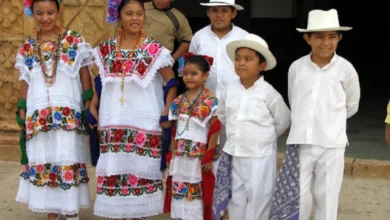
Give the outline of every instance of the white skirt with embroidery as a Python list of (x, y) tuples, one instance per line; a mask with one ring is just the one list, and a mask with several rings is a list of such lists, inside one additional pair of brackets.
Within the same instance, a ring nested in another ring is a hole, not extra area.
[[(201, 162), (199, 158), (190, 158), (186, 156), (175, 156), (172, 160), (170, 166), (169, 174), (172, 175), (172, 182), (187, 183), (192, 183), (194, 184), (202, 182), (202, 173)], [(203, 201), (200, 199), (188, 200), (186, 197), (182, 198), (177, 198), (173, 195), (171, 206), (171, 216), (173, 219), (192, 220), (203, 220)]]
[(26, 148), (29, 164), (23, 170), (20, 176), (19, 188), (16, 197), (16, 201), (28, 204), (29, 209), (34, 212), (43, 213), (54, 213), (66, 215), (78, 214), (80, 208), (87, 208), (90, 204), (90, 200), (88, 184), (88, 177), (86, 169), (86, 164), (89, 159), (89, 150), (87, 146), (87, 136), (73, 131), (67, 131), (60, 129), (58, 130), (51, 130), (47, 132), (40, 132), (26, 143)]

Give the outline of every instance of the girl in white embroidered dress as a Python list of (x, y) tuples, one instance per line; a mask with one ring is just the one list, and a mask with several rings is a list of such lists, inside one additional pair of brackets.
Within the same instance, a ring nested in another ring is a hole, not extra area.
[(218, 101), (213, 92), (204, 86), (207, 79), (212, 61), (211, 57), (205, 57), (197, 55), (190, 55), (187, 59), (186, 54), (184, 58), (186, 61), (182, 73), (183, 79), (188, 89), (185, 93), (177, 97), (171, 104), (168, 118), (176, 123), (173, 135), (176, 139), (172, 141), (172, 156), (169, 174), (172, 178), (168, 178), (167, 185), (170, 184), (171, 192), (167, 193), (166, 204), (170, 203), (171, 215), (172, 219), (193, 220), (212, 220), (211, 205), (204, 200), (212, 201), (213, 194), (206, 188), (213, 190), (214, 186), (214, 176), (212, 171), (213, 165), (213, 159), (215, 155), (218, 138), (218, 130), (211, 128), (214, 123), (218, 121), (216, 113)]
[[(42, 213), (48, 213), (48, 219), (55, 219), (60, 215), (67, 215), (67, 219), (78, 219), (77, 214), (80, 208), (85, 208), (89, 206), (90, 200), (88, 186), (89, 179), (86, 170), (86, 163), (89, 157), (87, 153), (87, 136), (81, 133), (86, 131), (83, 123), (82, 112), (84, 108), (89, 108), (89, 103), (92, 96), (90, 73), (87, 66), (92, 65), (92, 49), (80, 34), (70, 30), (64, 31), (55, 24), (59, 17), (60, 1), (56, 0), (25, 0), (25, 11), (27, 15), (32, 15), (39, 29), (34, 36), (30, 37), (19, 49), (16, 59), (16, 68), (20, 70), (21, 90), (21, 100), (28, 104), (19, 107), (19, 117), (25, 121), (26, 149), (28, 160), (21, 174), (19, 189), (15, 201), (27, 203), (32, 211)], [(90, 94), (90, 98), (82, 99), (86, 92)]]
[(94, 210), (94, 215), (110, 218), (122, 219), (131, 218), (135, 219), (157, 215), (163, 212), (163, 173), (160, 169), (161, 159), (162, 129), (170, 126), (170, 122), (160, 122), (160, 117), (168, 115), (169, 105), (176, 95), (176, 88), (169, 89), (166, 103), (164, 107), (163, 92), (163, 83), (175, 78), (171, 68), (173, 61), (169, 51), (158, 42), (144, 35), (144, 27), (145, 14), (142, 2), (138, 0), (108, 1), (109, 11), (109, 19), (115, 19), (115, 11), (119, 17), (119, 29), (116, 37), (107, 40), (100, 44), (94, 51), (95, 61), (99, 69), (102, 85), (102, 91), (98, 112), (96, 108), (99, 100), (96, 94), (93, 99), (90, 110), (98, 122), (98, 128), (101, 134), (100, 141), (100, 154), (96, 168), (98, 181), (97, 194)]

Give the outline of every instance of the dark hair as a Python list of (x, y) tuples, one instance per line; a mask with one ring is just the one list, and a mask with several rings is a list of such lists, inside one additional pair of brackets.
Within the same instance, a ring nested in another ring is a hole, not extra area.
[(35, 3), (47, 1), (54, 2), (56, 6), (58, 12), (60, 9), (60, 2), (57, 0), (34, 0), (32, 1), (31, 10), (34, 11), (34, 5)]
[(262, 62), (266, 62), (266, 60), (262, 54), (257, 51), (250, 48), (244, 47), (239, 47), (241, 48), (237, 48), (235, 52), (236, 52), (240, 49), (245, 48), (249, 49), (255, 52), (256, 56), (259, 57), (259, 64), (264, 63)]
[(208, 61), (202, 56), (198, 55), (194, 55), (192, 56), (191, 56), (186, 60), (185, 65), (188, 64), (193, 64), (197, 65), (202, 72), (205, 73), (209, 71), (210, 71), (210, 65)]
[(129, 3), (132, 2), (137, 2), (142, 6), (143, 10), (145, 10), (144, 5), (144, 1), (142, 0), (122, 0), (119, 6), (118, 7), (118, 13), (120, 16), (120, 13), (124, 7), (125, 6)]

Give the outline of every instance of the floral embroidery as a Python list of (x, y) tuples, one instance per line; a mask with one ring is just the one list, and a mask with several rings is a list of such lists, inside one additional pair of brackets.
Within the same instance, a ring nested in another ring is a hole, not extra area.
[(130, 51), (128, 50), (120, 50), (121, 54), (122, 60), (115, 60), (115, 53), (116, 43), (117, 43), (115, 38), (112, 38), (102, 43), (99, 47), (100, 59), (105, 65), (106, 70), (105, 75), (107, 77), (121, 77), (123, 74), (128, 77), (128, 76), (137, 75), (141, 79), (145, 78), (149, 69), (152, 65), (160, 53), (163, 47), (162, 45), (153, 39), (147, 37), (139, 48), (135, 50), (133, 58), (127, 61)]
[[(78, 33), (74, 31), (69, 30), (64, 36), (61, 42), (60, 58), (63, 62), (69, 66), (73, 66), (73, 65), (77, 58), (79, 44), (84, 42), (84, 38)], [(19, 55), (23, 57), (24, 63), (31, 72), (35, 63), (39, 65), (38, 55), (34, 53), (33, 47), (35, 43), (35, 39), (29, 38), (19, 49)], [(50, 41), (45, 41), (43, 47), (43, 55), (46, 62), (54, 57), (53, 51), (54, 43)]]
[(34, 136), (38, 134), (38, 132), (42, 131), (46, 132), (52, 129), (55, 130), (59, 129), (63, 129), (67, 131), (71, 131), (75, 130), (79, 132), (83, 132), (84, 130), (83, 124), (81, 120), (81, 112), (71, 108), (67, 107), (61, 107), (57, 106), (55, 107), (50, 107), (34, 111), (32, 115), (27, 116), (26, 125), (26, 139), (29, 140)]
[(203, 158), (203, 157), (207, 150), (207, 146), (205, 143), (197, 142), (191, 140), (185, 139), (177, 139), (176, 142), (176, 146), (175, 155), (178, 156), (183, 156), (185, 155), (192, 158), (198, 157), (199, 158)]
[(85, 163), (79, 163), (71, 165), (60, 166), (53, 164), (48, 163), (46, 164), (42, 164), (31, 166), (25, 165), (24, 169), (21, 173), (20, 176), (26, 180), (29, 179), (31, 184), (40, 187), (46, 186), (51, 187), (59, 187), (65, 190), (69, 189), (74, 186), (78, 186), (82, 183), (89, 183), (89, 178), (87, 172)]
[[(199, 100), (199, 105), (193, 110), (191, 118), (192, 117), (193, 117), (201, 121), (202, 122), (206, 119), (207, 119), (210, 114), (214, 108), (218, 105), (218, 100), (214, 95), (212, 91), (206, 88), (205, 88), (204, 92), (200, 95)], [(177, 116), (178, 118), (180, 102), (182, 99), (182, 95), (180, 95), (171, 103), (170, 108), (171, 114)], [(190, 101), (183, 97), (183, 104), (182, 102), (180, 113), (183, 114), (189, 114)]]
[(128, 153), (135, 153), (141, 156), (147, 156), (153, 158), (159, 158), (161, 155), (161, 151), (162, 135), (160, 131), (147, 131), (132, 127), (126, 126), (120, 126), (116, 127), (101, 127), (102, 132), (101, 141), (101, 153), (106, 153), (110, 152), (117, 153), (121, 152)]
[(78, 45), (84, 41), (83, 37), (78, 33), (72, 30), (68, 31), (66, 36), (63, 38), (61, 46), (61, 60), (69, 66), (72, 66), (73, 64), (76, 60), (78, 53), (77, 48), (78, 50)]
[(162, 180), (152, 180), (141, 178), (131, 174), (123, 174), (125, 175), (102, 176), (98, 176), (97, 185), (97, 194), (104, 194), (110, 196), (117, 196), (115, 195), (124, 196), (140, 196), (146, 194), (152, 194), (160, 190), (163, 190), (163, 185)]
[(173, 198), (177, 200), (185, 198), (189, 201), (197, 200), (201, 200), (203, 196), (202, 195), (202, 184), (200, 183), (189, 183), (173, 181), (172, 186), (172, 194)]

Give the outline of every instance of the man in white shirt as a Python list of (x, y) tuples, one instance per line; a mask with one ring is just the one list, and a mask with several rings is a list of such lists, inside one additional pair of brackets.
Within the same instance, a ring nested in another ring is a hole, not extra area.
[[(338, 199), (342, 183), (344, 167), (344, 158), (345, 148), (348, 144), (346, 129), (346, 121), (358, 111), (360, 96), (360, 88), (358, 75), (352, 64), (335, 53), (338, 43), (342, 38), (341, 31), (347, 31), (353, 28), (339, 26), (337, 10), (332, 9), (328, 11), (316, 10), (309, 12), (307, 29), (296, 29), (304, 34), (304, 38), (311, 47), (311, 53), (293, 62), (289, 69), (288, 78), (288, 94), (291, 110), (291, 127), (287, 141), (287, 145), (299, 145), (299, 185), (300, 189), (299, 214), (299, 220), (309, 220), (312, 210), (312, 201), (314, 195), (315, 213), (315, 220), (337, 220)], [(312, 193), (312, 183), (314, 184)]]
[(196, 54), (210, 56), (214, 58), (214, 63), (210, 70), (209, 77), (206, 83), (206, 86), (213, 91), (216, 96), (219, 97), (220, 93), (230, 80), (239, 78), (235, 73), (233, 63), (226, 54), (226, 45), (232, 41), (242, 39), (248, 32), (234, 25), (231, 21), (237, 16), (237, 10), (243, 10), (242, 6), (235, 4), (235, 0), (210, 0), (210, 3), (199, 3), (202, 5), (207, 7), (207, 14), (210, 19), (211, 24), (203, 28), (195, 33), (191, 41), (189, 51)]
[[(227, 45), (227, 53), (235, 65), (235, 71), (239, 78), (232, 81), (223, 92), (219, 101), (217, 114), (220, 121), (226, 126), (227, 138), (223, 151), (232, 157), (231, 167), (232, 171), (232, 196), (229, 202), (228, 209), (230, 219), (268, 220), (271, 201), (276, 179), (276, 168), (277, 138), (285, 132), (290, 125), (290, 111), (280, 94), (268, 83), (264, 79), (261, 72), (273, 69), (276, 65), (276, 60), (269, 50), (266, 42), (258, 36), (249, 34), (241, 40), (234, 41)], [(217, 182), (220, 183), (217, 172)], [(221, 165), (222, 170), (227, 169)]]

